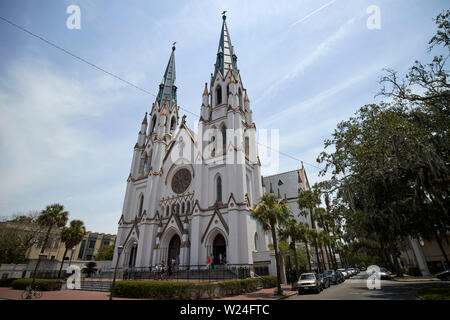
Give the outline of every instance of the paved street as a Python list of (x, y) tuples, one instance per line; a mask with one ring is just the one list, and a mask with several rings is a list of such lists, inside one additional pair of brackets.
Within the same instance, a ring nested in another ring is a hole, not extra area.
[(419, 282), (400, 282), (392, 280), (381, 280), (381, 290), (369, 290), (366, 285), (367, 276), (365, 272), (361, 272), (360, 274), (346, 280), (344, 283), (336, 285), (332, 285), (328, 288), (323, 290), (320, 294), (308, 293), (300, 295), (296, 294), (286, 299), (289, 300), (417, 300), (416, 291), (420, 288), (426, 286), (434, 286), (442, 284), (448, 284), (448, 282), (441, 281)]

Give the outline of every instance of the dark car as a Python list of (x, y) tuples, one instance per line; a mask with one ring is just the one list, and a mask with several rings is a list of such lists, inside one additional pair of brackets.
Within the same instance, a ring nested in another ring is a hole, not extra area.
[(336, 274), (338, 281), (338, 283), (341, 283), (345, 281), (345, 278), (342, 272), (338, 270), (336, 270)]
[(441, 272), (437, 274), (436, 275), (437, 278), (441, 280), (442, 280), (446, 281), (444, 280), (450, 281), (450, 270), (446, 270), (446, 271)]
[(323, 274), (329, 278), (330, 282), (330, 284), (337, 284), (342, 282), (339, 275), (337, 274), (335, 270), (325, 270)]
[(319, 276), (321, 283), (322, 288), (325, 289), (329, 287), (330, 287), (330, 280), (328, 276), (326, 274), (322, 273), (323, 274), (319, 274)]

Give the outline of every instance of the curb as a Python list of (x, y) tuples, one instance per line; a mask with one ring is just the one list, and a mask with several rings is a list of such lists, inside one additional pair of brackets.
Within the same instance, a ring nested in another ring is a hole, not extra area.
[(394, 281), (401, 282), (435, 282), (440, 281), (442, 280), (436, 279), (393, 279)]

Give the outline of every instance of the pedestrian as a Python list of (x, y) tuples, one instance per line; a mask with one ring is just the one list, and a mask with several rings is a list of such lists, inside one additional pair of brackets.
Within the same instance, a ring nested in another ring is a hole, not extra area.
[(210, 266), (211, 261), (209, 256), (207, 256), (207, 266), (209, 270), (211, 266), (211, 264)]
[(154, 269), (154, 280), (158, 280), (160, 277), (159, 271), (159, 267), (158, 264), (155, 264)]
[(212, 254), (211, 259), (211, 266), (213, 270), (214, 268), (214, 257)]
[(166, 277), (165, 278), (166, 267), (163, 261), (161, 264), (160, 270), (161, 278), (163, 281)]
[(222, 260), (223, 258), (221, 252), (219, 255), (219, 264), (222, 264)]

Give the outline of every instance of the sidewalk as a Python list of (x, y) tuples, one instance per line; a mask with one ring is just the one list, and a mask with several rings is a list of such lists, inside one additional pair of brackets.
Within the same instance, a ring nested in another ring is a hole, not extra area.
[(282, 285), (283, 292), (283, 296), (281, 297), (274, 294), (276, 288), (262, 289), (254, 292), (236, 296), (220, 298), (214, 299), (217, 300), (280, 300), (296, 294), (297, 294), (297, 291), (291, 291), (291, 285)]
[[(32, 299), (35, 300), (109, 300), (109, 293), (105, 292), (74, 290), (61, 290), (59, 291), (42, 291), (42, 298)], [(283, 297), (277, 296), (274, 293), (276, 288), (263, 289), (250, 293), (242, 295), (229, 297), (219, 298), (215, 300), (278, 300), (296, 294), (296, 291), (291, 291), (290, 285), (282, 285), (284, 295)], [(4, 287), (0, 287), (0, 299), (15, 300), (23, 300), (21, 297), (23, 290), (16, 290)], [(118, 298), (114, 297), (113, 300), (146, 300), (144, 299), (138, 299)]]
[(437, 281), (441, 281), (440, 279), (431, 277), (425, 277), (419, 276), (421, 277), (415, 277), (407, 275), (406, 275), (402, 277), (395, 277), (391, 278), (395, 281), (402, 282), (426, 282)]
[[(105, 292), (88, 291), (74, 290), (62, 290), (58, 291), (42, 291), (42, 297), (33, 299), (34, 300), (109, 300), (109, 293)], [(17, 290), (10, 288), (4, 287), (0, 287), (0, 299), (13, 300), (24, 300), (20, 297), (24, 290)], [(118, 298), (114, 297), (113, 300), (132, 300), (134, 299)]]

